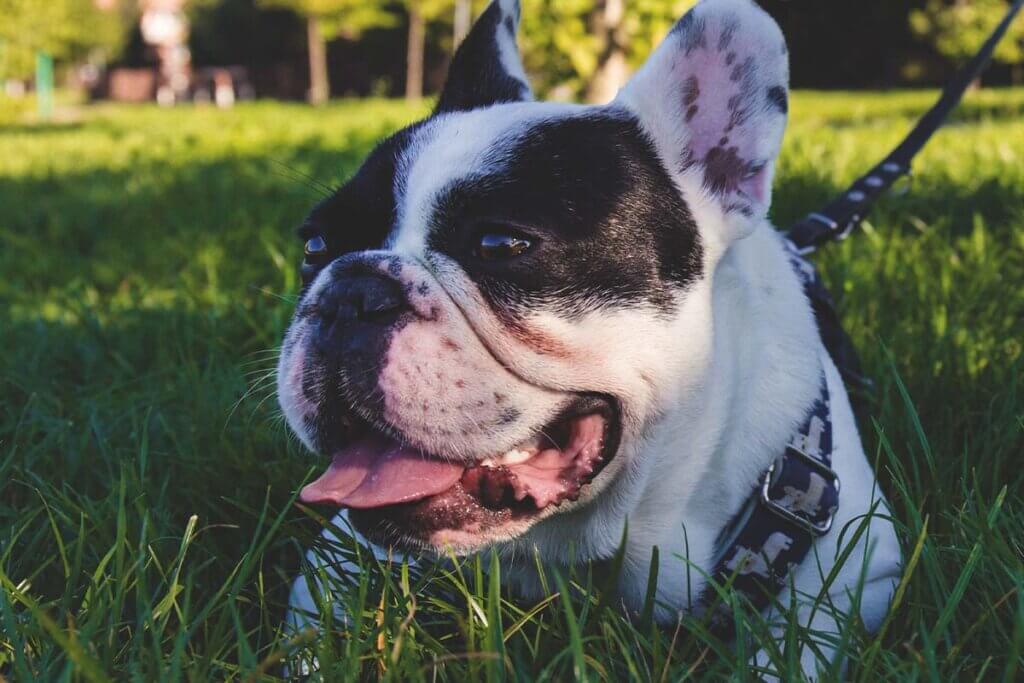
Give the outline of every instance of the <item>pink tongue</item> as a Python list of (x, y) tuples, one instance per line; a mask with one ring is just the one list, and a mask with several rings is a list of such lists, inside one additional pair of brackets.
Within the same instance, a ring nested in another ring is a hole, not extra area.
[(454, 486), (464, 472), (464, 466), (426, 457), (419, 452), (384, 436), (373, 435), (359, 441), (336, 453), (330, 466), (324, 474), (301, 491), (300, 499), (306, 503), (328, 503), (349, 508), (372, 508), (414, 501), (444, 492)]

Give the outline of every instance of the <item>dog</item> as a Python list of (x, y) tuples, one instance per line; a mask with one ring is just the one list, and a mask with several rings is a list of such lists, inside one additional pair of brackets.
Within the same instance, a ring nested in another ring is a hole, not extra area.
[[(800, 624), (823, 634), (838, 632), (843, 614), (855, 609), (869, 631), (881, 627), (901, 570), (900, 546), (862, 446), (844, 384), (821, 340), (801, 279), (802, 263), (767, 219), (773, 175), (788, 114), (788, 54), (781, 30), (753, 0), (704, 0), (683, 17), (610, 105), (586, 106), (534, 102), (516, 48), (517, 0), (493, 0), (458, 50), (434, 114), (381, 142), (351, 179), (310, 213), (299, 232), (305, 243), (301, 293), (281, 350), (278, 371), (279, 401), (291, 429), (310, 450), (333, 457), (326, 473), (302, 491), (302, 500), (342, 508), (334, 522), (382, 551), (393, 546), (428, 556), (498, 549), (508, 587), (527, 598), (541, 595), (533, 553), (549, 566), (602, 561), (624, 551), (618, 590), (627, 609), (641, 610), (653, 556), (658, 558), (657, 619), (666, 623), (709, 608), (706, 585), (716, 575), (736, 583), (756, 578), (766, 613), (796, 600)], [(303, 624), (315, 614), (314, 587), (301, 577), (292, 590), (290, 623)], [(822, 662), (806, 647), (800, 665), (811, 676)], [(765, 527), (757, 544), (743, 541), (757, 522)], [(851, 557), (828, 583), (841, 550)], [(778, 473), (802, 468), (802, 483)], [(831, 609), (812, 603), (824, 591)], [(340, 562), (328, 571), (353, 571)]]

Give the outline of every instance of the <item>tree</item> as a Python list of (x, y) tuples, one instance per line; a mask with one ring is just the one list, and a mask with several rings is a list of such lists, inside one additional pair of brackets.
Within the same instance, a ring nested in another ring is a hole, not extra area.
[(407, 99), (414, 100), (423, 97), (424, 68), (426, 43), (426, 32), (427, 24), (453, 15), (455, 7), (454, 0), (403, 0), (408, 14), (407, 61), (405, 94)]
[(454, 0), (453, 33), (453, 50), (457, 49), (458, 47), (468, 34), (471, 26), (472, 16), (472, 4), (471, 0)]
[(586, 90), (586, 99), (591, 102), (604, 103), (614, 98), (618, 90), (627, 81), (629, 70), (627, 60), (628, 38), (624, 21), (625, 9), (625, 0), (598, 0), (590, 14), (590, 22), (591, 34), (595, 37), (599, 46), (596, 67)]
[[(929, 40), (940, 54), (956, 62), (964, 62), (975, 54), (1007, 12), (1010, 2), (1006, 0), (928, 0), (923, 9), (914, 10), (909, 14), (910, 25), (914, 33)], [(995, 60), (1014, 66), (1015, 80), (1019, 81), (1021, 67), (1024, 63), (1024, 16), (1018, 16), (995, 51)]]
[(0, 0), (0, 77), (27, 78), (33, 71), (36, 53), (46, 53), (59, 60), (71, 60), (91, 56), (101, 60), (111, 57), (123, 46), (134, 17), (134, 4), (109, 0), (102, 4), (107, 8), (102, 10), (94, 0)]
[(602, 102), (610, 99), (625, 82), (631, 70), (637, 68), (673, 25), (697, 0), (597, 0), (523, 0), (523, 20), (522, 40), (525, 66), (530, 74), (538, 76), (535, 84), (538, 92), (547, 93), (558, 99), (569, 99), (583, 95), (590, 101)]
[(340, 37), (352, 39), (368, 28), (390, 26), (396, 24), (396, 18), (385, 0), (261, 0), (263, 5), (289, 8), (306, 18), (310, 79), (309, 100), (311, 104), (318, 105), (327, 101), (330, 91), (327, 58), (327, 40)]

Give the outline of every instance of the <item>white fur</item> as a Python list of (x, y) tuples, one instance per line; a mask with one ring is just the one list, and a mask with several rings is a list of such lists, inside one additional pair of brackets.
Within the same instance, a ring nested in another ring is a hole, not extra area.
[[(841, 379), (821, 343), (809, 305), (776, 231), (766, 220), (769, 183), (786, 116), (764, 108), (731, 133), (743, 155), (766, 164), (727, 192), (710, 192), (705, 167), (677, 164), (680, 152), (708, 147), (679, 119), (678, 82), (695, 73), (678, 62), (679, 36), (674, 33), (612, 106), (631, 110), (638, 116), (694, 216), (704, 248), (704, 277), (677, 296), (674, 314), (667, 320), (641, 305), (592, 312), (570, 321), (552, 312), (536, 312), (523, 320), (531, 335), (513, 334), (491, 309), (458, 265), (426, 247), (427, 222), (440, 191), (449, 183), (500, 164), (500, 143), (537, 120), (576, 116), (587, 108), (523, 103), (437, 117), (424, 127), (400, 165), (399, 221), (385, 248), (427, 284), (429, 303), (443, 313), (437, 320), (410, 325), (410, 334), (433, 339), (440, 325), (463, 345), (477, 345), (471, 356), (489, 382), (498, 381), (523, 405), (552, 407), (571, 392), (602, 392), (618, 398), (624, 414), (620, 451), (576, 502), (545, 510), (537, 524), (478, 539), (481, 544), (496, 544), (505, 559), (502, 577), (526, 597), (537, 597), (542, 590), (532, 568), (534, 552), (549, 566), (606, 559), (615, 553), (627, 524), (629, 532), (620, 590), (626, 606), (635, 611), (643, 605), (652, 547), (659, 547), (659, 598), (667, 607), (657, 615), (666, 622), (693, 608), (715, 559), (715, 541), (801, 423), (825, 373), (831, 397), (835, 468), (843, 484), (834, 530), (814, 544), (813, 554), (794, 570), (801, 623), (825, 632), (838, 630), (836, 617), (811, 607), (839, 554), (842, 531), (868, 518), (869, 528), (827, 592), (838, 611), (849, 610), (858, 594), (862, 619), (871, 628), (881, 624), (900, 568), (900, 548), (863, 449)], [(695, 9), (717, 37), (725, 24), (738, 21), (734, 43), (760, 60), (750, 82), (759, 90), (785, 80), (787, 70), (781, 36), (772, 21), (749, 0), (705, 0)], [(301, 330), (290, 331), (281, 360), (282, 407), (301, 436), (300, 408), (287, 381)], [(314, 611), (310, 588), (300, 578), (293, 589), (291, 622), (299, 625)], [(730, 72), (707, 55), (699, 75), (709, 90)], [(428, 370), (448, 371), (458, 363), (439, 352), (422, 359)], [(491, 442), (468, 442), (446, 457), (460, 457)], [(801, 653), (804, 672), (812, 676), (818, 663), (811, 651)], [(468, 395), (448, 388), (442, 402), (455, 406)], [(531, 343), (530, 336), (551, 340), (562, 354)], [(346, 513), (340, 513), (335, 525), (348, 527)], [(353, 566), (330, 567), (331, 572), (357, 571)], [(738, 199), (752, 210), (734, 211)]]

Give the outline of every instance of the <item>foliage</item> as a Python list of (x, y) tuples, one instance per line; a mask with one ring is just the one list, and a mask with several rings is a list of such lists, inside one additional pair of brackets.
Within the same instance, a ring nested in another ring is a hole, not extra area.
[(112, 8), (106, 11), (98, 9), (93, 0), (0, 0), (0, 78), (25, 78), (31, 74), (35, 63), (35, 54), (40, 51), (46, 52), (59, 59), (78, 59), (86, 57), (111, 58), (124, 44), (134, 11), (128, 2), (114, 2)]
[(286, 9), (260, 6), (253, 0), (191, 0), (187, 6), (190, 26), (189, 40), (193, 65), (243, 65), (253, 68), (266, 68), (292, 61), (306, 62), (306, 25), (299, 16)]
[[(327, 523), (318, 512), (293, 506), (298, 486), (322, 466), (305, 455), (281, 425), (271, 387), (274, 352), (291, 311), (301, 247), (291, 230), (324, 191), (352, 172), (377, 139), (425, 112), (425, 107), (371, 102), (334, 104), (322, 110), (256, 103), (231, 110), (107, 107), (91, 110), (81, 123), (37, 128), (27, 124), (0, 127), (0, 458), (0, 675), (9, 680), (273, 680), (280, 657), (315, 649), (331, 680), (569, 680), (575, 676), (606, 680), (748, 680), (749, 645), (769, 643), (761, 617), (738, 612), (747, 650), (734, 651), (687, 621), (667, 631), (628, 621), (585, 573), (550, 579), (549, 598), (524, 604), (500, 593), (488, 577), (488, 558), (427, 575), (366, 561), (366, 570), (331, 586), (355, 617), (289, 641), (280, 631), (289, 581), (299, 571), (301, 552)], [(843, 650), (855, 653), (851, 680), (1015, 680), (1024, 642), (1024, 564), (1017, 544), (1024, 533), (1024, 393), (1024, 149), (1024, 91), (976, 93), (925, 151), (910, 195), (883, 200), (862, 233), (817, 257), (877, 388), (862, 417), (862, 434), (904, 542), (907, 561), (898, 604), (882, 636), (872, 637), (852, 622)], [(782, 226), (831, 197), (896, 143), (935, 95), (798, 93), (792, 99), (793, 122), (779, 167), (775, 215)], [(793, 628), (771, 664), (789, 680), (791, 647), (816, 637)]]
[[(597, 68), (601, 43), (590, 31), (589, 16), (595, 6), (594, 0), (522, 0), (521, 40), (525, 67), (534, 79), (538, 92), (545, 93), (560, 85), (564, 95), (578, 96)], [(628, 45), (628, 59), (634, 68), (639, 66), (676, 20), (682, 16), (688, 8), (695, 4), (694, 0), (635, 0), (629, 3), (625, 18), (624, 42)]]
[(415, 8), (427, 21), (445, 21), (450, 24), (450, 18), (454, 10), (455, 0), (401, 0), (402, 5), (407, 8)]
[(394, 25), (397, 20), (395, 15), (391, 10), (391, 3), (386, 0), (259, 0), (262, 5), (269, 7), (278, 7), (290, 9), (303, 16), (317, 18), (320, 23), (320, 28), (325, 38), (343, 37), (350, 39), (358, 37), (361, 32), (367, 29)]
[[(957, 61), (965, 61), (974, 55), (1005, 15), (1011, 2), (1007, 0), (928, 0), (924, 8), (911, 11), (909, 16), (911, 27), (917, 35), (928, 38), (942, 55)], [(1019, 14), (995, 52), (995, 60), (1009, 64), (1024, 63), (1024, 16)]]

